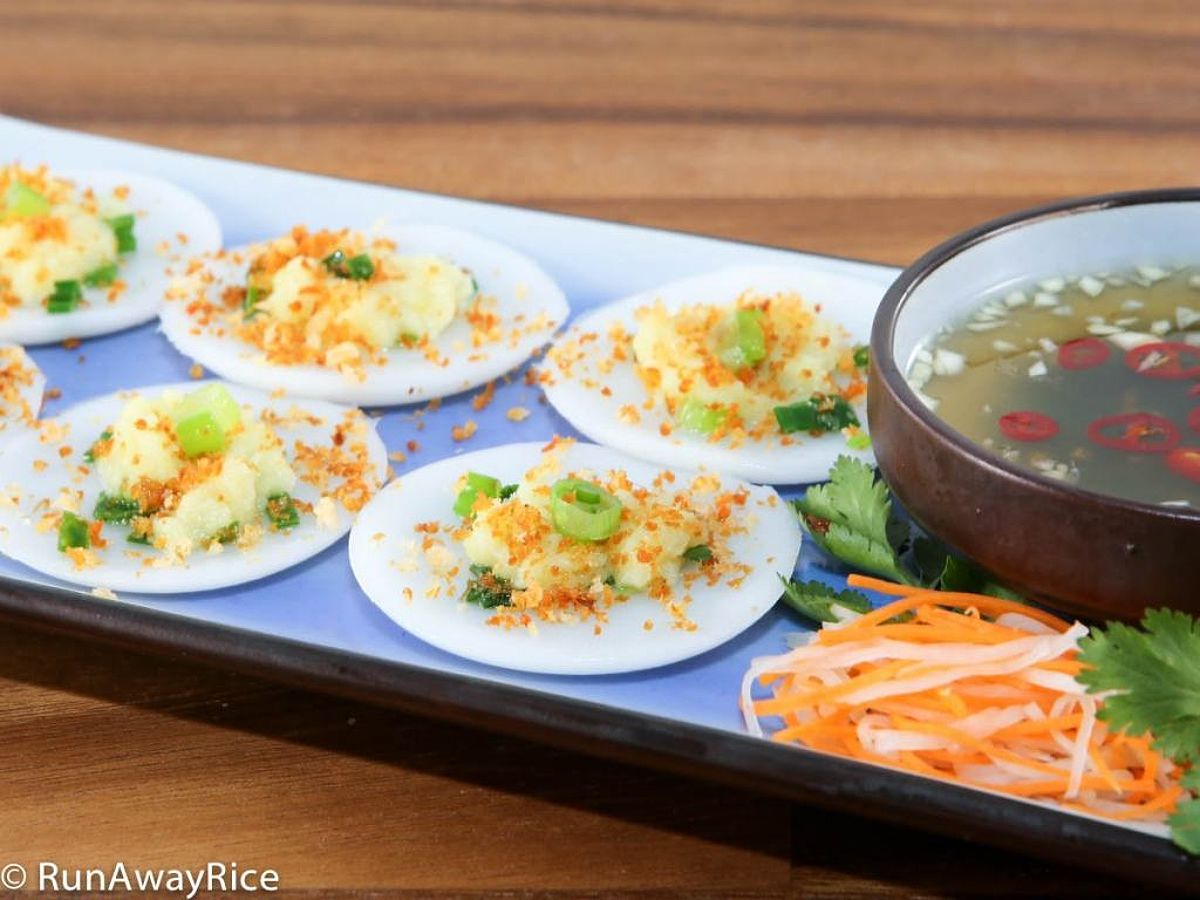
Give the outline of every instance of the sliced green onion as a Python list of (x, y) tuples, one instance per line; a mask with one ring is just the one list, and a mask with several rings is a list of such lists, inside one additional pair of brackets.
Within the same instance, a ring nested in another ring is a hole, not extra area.
[(869, 369), (869, 347), (866, 345), (858, 345), (853, 352), (853, 361), (856, 368), (863, 370)]
[(854, 434), (847, 439), (847, 445), (850, 449), (862, 451), (870, 448), (872, 444), (871, 439), (867, 433), (861, 431)]
[(133, 252), (137, 249), (137, 241), (134, 232), (136, 217), (132, 214), (126, 214), (106, 220), (112, 230), (116, 239), (118, 252), (122, 254)]
[(6, 191), (5, 198), (5, 209), (7, 213), (19, 217), (32, 217), (46, 214), (51, 208), (50, 201), (41, 193), (20, 182), (13, 182)]
[(239, 405), (224, 385), (213, 383), (200, 388), (184, 396), (173, 412), (176, 422), (202, 412), (211, 413), (219, 428), (225, 433), (233, 429), (241, 422), (241, 409)]
[(705, 562), (713, 559), (713, 553), (711, 549), (708, 545), (701, 544), (690, 547), (683, 554), (683, 559), (688, 561), (699, 562)]
[(375, 267), (369, 255), (365, 254), (361, 254), (347, 260), (345, 266), (345, 277), (355, 280), (368, 280), (374, 275)]
[(710, 434), (723, 426), (727, 418), (727, 411), (723, 408), (711, 406), (695, 398), (687, 398), (679, 408), (676, 414), (677, 423), (686, 430), (706, 434)]
[(89, 522), (68, 511), (63, 513), (58, 528), (58, 550), (62, 552), (74, 548), (87, 549), (90, 545)]
[(93, 512), (93, 518), (107, 523), (124, 525), (130, 523), (132, 519), (140, 515), (141, 511), (139, 503), (131, 497), (105, 493), (101, 493), (95, 505)]
[(187, 395), (179, 403), (173, 412), (176, 435), (182, 449), (189, 458), (211, 453), (219, 453), (225, 449), (229, 432), (241, 422), (241, 409), (237, 402), (222, 384), (210, 384)]
[(515, 484), (508, 484), (500, 488), (498, 498), (503, 501), (511, 498), (519, 490), (519, 485)]
[(475, 503), (479, 492), (472, 488), (466, 488), (459, 492), (453, 505), (453, 510), (455, 514), (462, 518), (466, 518), (472, 515)]
[(609, 575), (604, 579), (603, 583), (608, 586), (614, 589), (614, 592), (621, 595), (629, 595), (638, 593), (638, 589), (622, 584), (618, 584), (614, 575)]
[(775, 407), (774, 412), (780, 431), (785, 434), (803, 431), (815, 434), (839, 431), (843, 428), (851, 426), (859, 426), (860, 422), (852, 406), (844, 398), (817, 393), (807, 400), (785, 406)]
[(550, 509), (552, 524), (560, 534), (582, 541), (600, 541), (612, 536), (619, 528), (622, 508), (620, 502), (612, 495), (599, 486), (589, 482), (576, 479), (563, 479), (552, 485)]
[(484, 493), (488, 496), (493, 498), (497, 496), (501, 487), (500, 481), (493, 477), (470, 471), (467, 475), (467, 486), (475, 489)]
[(583, 505), (594, 506), (601, 502), (601, 489), (596, 485), (586, 482), (579, 482), (571, 489), (577, 502)]
[(90, 464), (95, 463), (96, 459), (96, 449), (98, 445), (104, 442), (110, 441), (113, 437), (113, 433), (111, 429), (105, 429), (83, 455), (84, 461)]
[(291, 495), (281, 491), (268, 497), (266, 512), (271, 524), (278, 530), (286, 530), (296, 527), (299, 523), (299, 512)]
[(719, 329), (717, 357), (724, 366), (733, 371), (738, 371), (755, 366), (766, 357), (766, 338), (760, 322), (761, 311), (749, 309), (739, 309), (725, 319)]
[(109, 286), (116, 280), (118, 272), (118, 266), (114, 261), (101, 266), (84, 276), (82, 280), (83, 284), (88, 287), (98, 287)]
[(469, 301), (477, 297), (480, 291), (478, 282), (476, 278), (473, 274), (469, 273), (471, 284), (471, 289), (470, 293), (466, 299)]
[(82, 299), (82, 289), (79, 282), (74, 280), (55, 281), (53, 293), (47, 298), (47, 311), (52, 314), (61, 314), (68, 313), (77, 308)]
[(226, 436), (211, 412), (203, 411), (176, 421), (175, 430), (180, 447), (188, 458), (194, 458), (203, 455), (223, 452), (226, 445)]
[(337, 249), (323, 259), (322, 263), (328, 272), (338, 277), (356, 280), (368, 280), (374, 275), (375, 266), (368, 254), (361, 254), (347, 258), (343, 250)]
[(257, 286), (252, 284), (248, 284), (242, 306), (245, 319), (249, 318), (256, 314), (256, 306), (264, 297), (265, 292)]
[(490, 476), (474, 472), (468, 472), (466, 479), (466, 486), (457, 496), (453, 508), (454, 512), (461, 517), (465, 518), (472, 515), (477, 497), (481, 494), (491, 498), (499, 498), (502, 488), (500, 481)]
[(211, 535), (209, 539), (210, 543), (214, 541), (223, 544), (230, 544), (237, 541), (241, 533), (241, 527), (239, 522), (233, 522)]
[(149, 534), (142, 534), (132, 531), (128, 533), (126, 539), (127, 543), (147, 546), (153, 544)]
[(335, 275), (342, 276), (343, 272), (343, 268), (346, 260), (345, 254), (342, 250), (338, 249), (332, 252), (321, 261), (328, 272)]

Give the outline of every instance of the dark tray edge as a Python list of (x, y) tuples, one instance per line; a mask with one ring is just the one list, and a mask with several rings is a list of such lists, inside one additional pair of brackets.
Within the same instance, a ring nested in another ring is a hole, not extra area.
[(375, 659), (48, 587), (37, 587), (0, 577), (0, 618), (144, 652), (178, 657), (316, 691), (555, 745), (579, 752), (721, 783), (823, 808), (846, 811), (906, 827), (912, 827), (1179, 890), (1193, 890), (1200, 881), (1200, 862), (1162, 839), (957, 786), (831, 756), (802, 752), (755, 738), (475, 678)]

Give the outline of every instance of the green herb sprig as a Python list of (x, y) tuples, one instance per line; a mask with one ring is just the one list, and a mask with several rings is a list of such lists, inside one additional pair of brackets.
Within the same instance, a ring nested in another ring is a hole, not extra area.
[[(793, 504), (803, 527), (816, 545), (849, 568), (904, 584), (942, 590), (977, 592), (1019, 601), (1019, 597), (972, 563), (954, 555), (936, 541), (915, 533), (912, 526), (894, 514), (891, 492), (870, 464), (842, 455), (831, 468), (829, 483), (812, 487)], [(823, 622), (838, 620), (830, 608), (834, 605), (861, 612), (871, 607), (864, 593), (852, 590), (836, 591), (817, 581), (787, 581), (783, 601), (808, 618)]]
[[(1116, 622), (1092, 629), (1090, 635), (1080, 641), (1079, 659), (1085, 666), (1077, 677), (1092, 693), (1107, 692), (1098, 715), (1112, 727), (1132, 735), (1154, 734), (1153, 748), (1187, 770), (1181, 784), (1195, 794), (1200, 794), (1200, 621), (1185, 613), (1163, 609), (1146, 610), (1139, 628)], [(1180, 803), (1169, 821), (1174, 842), (1191, 854), (1200, 854), (1200, 798), (1195, 796)]]

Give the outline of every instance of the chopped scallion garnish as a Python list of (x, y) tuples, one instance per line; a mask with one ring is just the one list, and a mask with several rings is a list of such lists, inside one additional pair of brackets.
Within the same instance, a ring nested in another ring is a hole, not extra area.
[(20, 182), (13, 182), (9, 187), (5, 195), (5, 212), (11, 215), (19, 217), (32, 217), (46, 214), (51, 208), (50, 201), (43, 194)]
[(185, 454), (190, 458), (205, 454), (222, 452), (226, 447), (228, 435), (241, 421), (241, 409), (237, 402), (223, 385), (211, 384), (189, 394), (180, 401), (173, 412), (176, 435)]
[(296, 527), (299, 523), (299, 512), (296, 506), (294, 499), (290, 494), (281, 492), (270, 496), (267, 503), (266, 512), (272, 526), (278, 530), (286, 530)]
[(708, 545), (701, 544), (690, 547), (683, 553), (683, 559), (690, 561), (703, 563), (713, 559), (713, 553), (711, 549)]
[(118, 272), (118, 266), (114, 261), (103, 265), (97, 268), (83, 277), (82, 281), (85, 286), (90, 287), (98, 287), (109, 286), (116, 280)]
[(847, 440), (847, 446), (851, 449), (861, 451), (871, 448), (871, 438), (865, 432), (859, 431), (850, 436)]
[(855, 347), (853, 354), (853, 361), (856, 368), (866, 371), (869, 367), (869, 347), (866, 345), (860, 345)]
[(738, 371), (755, 366), (766, 357), (766, 339), (760, 320), (762, 315), (761, 311), (753, 309), (739, 309), (724, 320), (719, 327), (717, 356), (724, 366), (733, 371)]
[(82, 290), (79, 281), (71, 280), (55, 281), (53, 291), (47, 300), (47, 311), (52, 314), (59, 314), (68, 313), (77, 308), (82, 299)]
[(467, 486), (483, 492), (490, 497), (497, 496), (501, 486), (499, 480), (493, 477), (474, 472), (469, 472), (467, 476)]
[(148, 546), (153, 544), (153, 520), (147, 516), (137, 516), (130, 523), (130, 530), (126, 538), (128, 543)]
[(475, 503), (480, 494), (492, 498), (499, 497), (502, 487), (498, 479), (482, 474), (474, 472), (468, 472), (466, 479), (466, 485), (456, 498), (453, 508), (454, 512), (461, 517), (466, 518), (473, 515)]
[(347, 277), (354, 280), (368, 280), (374, 275), (375, 267), (368, 254), (361, 254), (347, 260), (345, 267)]
[(622, 507), (617, 498), (596, 484), (576, 479), (561, 479), (551, 487), (551, 519), (556, 531), (566, 536), (583, 541), (601, 541), (610, 537), (619, 529)]
[(473, 565), (469, 567), (473, 577), (469, 581), (462, 597), (463, 602), (489, 609), (499, 606), (511, 605), (512, 584), (506, 580), (494, 575), (489, 567)]
[(83, 455), (84, 461), (90, 464), (95, 463), (97, 456), (96, 450), (102, 444), (112, 440), (113, 432), (109, 429), (105, 429)]
[(85, 549), (91, 546), (89, 522), (71, 512), (67, 511), (63, 513), (58, 529), (58, 549), (61, 553), (73, 548)]
[(95, 505), (93, 512), (93, 517), (98, 520), (109, 523), (123, 525), (128, 524), (141, 513), (140, 504), (131, 497), (105, 493), (101, 493)]
[(815, 434), (839, 431), (843, 428), (861, 425), (852, 406), (843, 397), (818, 393), (807, 400), (785, 406), (775, 407), (774, 412), (780, 431), (785, 434), (803, 431)]
[(703, 434), (711, 434), (725, 424), (727, 417), (727, 411), (721, 407), (707, 404), (695, 398), (688, 398), (680, 405), (675, 418), (682, 429)]
[(245, 318), (249, 318), (257, 313), (256, 308), (258, 304), (265, 296), (265, 292), (255, 284), (248, 284), (246, 288), (246, 293), (242, 305)]
[(106, 220), (112, 230), (116, 239), (118, 253), (124, 254), (135, 251), (138, 245), (134, 232), (136, 217), (132, 214), (126, 214)]
[(328, 272), (338, 277), (355, 280), (368, 280), (374, 275), (375, 266), (368, 254), (361, 254), (347, 258), (344, 252), (339, 249), (334, 251), (324, 258), (322, 262)]
[(346, 258), (343, 250), (337, 249), (322, 259), (322, 263), (327, 270), (332, 274), (341, 275)]
[(207, 454), (220, 453), (226, 447), (225, 434), (210, 411), (201, 411), (177, 421), (174, 429), (180, 446), (187, 458), (193, 458)]
[(230, 544), (237, 541), (241, 533), (240, 523), (233, 522), (214, 533), (209, 540), (210, 543), (214, 541), (221, 544)]

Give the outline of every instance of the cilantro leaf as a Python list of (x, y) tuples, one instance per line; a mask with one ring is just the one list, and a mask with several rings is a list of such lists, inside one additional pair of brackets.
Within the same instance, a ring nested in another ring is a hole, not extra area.
[(1178, 763), (1200, 764), (1200, 622), (1184, 613), (1161, 609), (1147, 611), (1141, 623), (1141, 630), (1121, 623), (1110, 623), (1103, 629), (1093, 628), (1090, 636), (1080, 642), (1080, 660), (1086, 665), (1077, 678), (1092, 692), (1115, 691), (1106, 698), (1099, 716), (1116, 728), (1137, 736), (1151, 731), (1155, 737), (1155, 748)]
[(911, 555), (922, 584), (942, 590), (958, 592), (978, 593), (1018, 602), (1025, 602), (1022, 596), (998, 582), (986, 571), (968, 560), (953, 554), (939, 542), (926, 536), (919, 536), (914, 540)]
[(821, 546), (836, 557), (860, 569), (906, 584), (913, 584), (913, 579), (899, 561), (890, 545), (873, 540), (860, 532), (838, 523), (831, 523), (823, 535), (814, 537)]
[(948, 551), (938, 542), (926, 536), (918, 536), (912, 543), (912, 559), (922, 580), (926, 584), (933, 584), (939, 579), (943, 572), (949, 557)]
[(893, 522), (890, 492), (867, 463), (841, 455), (831, 470), (829, 483), (809, 488), (804, 497), (795, 502), (795, 507), (807, 531), (822, 549), (851, 566), (907, 584), (915, 583), (915, 579), (901, 563), (894, 542), (899, 536)]
[(1024, 603), (1024, 597), (991, 578), (987, 572), (968, 560), (948, 554), (943, 565), (941, 572), (935, 583), (940, 590), (981, 594)]
[(1110, 623), (1104, 628), (1093, 628), (1089, 636), (1080, 641), (1079, 659), (1085, 666), (1077, 677), (1092, 693), (1109, 692), (1098, 714), (1113, 727), (1134, 735), (1153, 733), (1155, 749), (1187, 769), (1181, 784), (1195, 795), (1181, 802), (1169, 820), (1173, 841), (1189, 853), (1200, 854), (1200, 621), (1185, 613), (1161, 609), (1146, 611), (1140, 629), (1120, 623)]
[(858, 591), (848, 590), (837, 591), (824, 583), (816, 581), (799, 582), (779, 575), (784, 591), (781, 599), (789, 606), (804, 616), (818, 622), (837, 622), (839, 618), (833, 611), (834, 605), (860, 613), (870, 612), (871, 605), (866, 595)]
[(840, 455), (831, 470), (829, 483), (812, 488), (797, 503), (804, 511), (831, 521), (849, 525), (871, 540), (883, 544), (888, 545), (888, 522), (891, 510), (891, 499), (886, 485), (876, 477), (875, 470), (863, 461)]
[(1188, 852), (1200, 855), (1200, 769), (1194, 767), (1183, 776), (1182, 785), (1192, 791), (1196, 796), (1179, 804), (1176, 811), (1168, 820), (1174, 842)]
[(909, 524), (898, 516), (893, 515), (889, 517), (886, 529), (886, 533), (889, 545), (893, 548), (898, 557), (902, 557), (912, 547), (912, 529)]
[(941, 589), (954, 592), (976, 592), (981, 585), (982, 575), (977, 568), (959, 558), (952, 555), (947, 555), (938, 579)]

